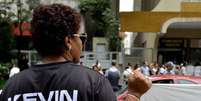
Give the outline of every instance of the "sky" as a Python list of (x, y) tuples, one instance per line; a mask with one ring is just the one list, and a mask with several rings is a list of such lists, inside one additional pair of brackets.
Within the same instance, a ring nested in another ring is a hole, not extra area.
[(125, 11), (133, 11), (134, 0), (120, 0), (120, 12)]

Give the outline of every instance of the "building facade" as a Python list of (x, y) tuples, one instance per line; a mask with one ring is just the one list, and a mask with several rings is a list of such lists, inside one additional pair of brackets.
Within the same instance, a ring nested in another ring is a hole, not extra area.
[[(133, 32), (134, 34), (131, 51), (134, 53), (132, 62), (138, 63), (142, 61), (155, 62), (164, 63), (168, 61), (172, 61), (179, 64), (185, 61), (195, 64), (201, 61), (200, 54), (201, 56), (201, 40), (200, 42), (201, 36), (201, 0), (133, 0), (134, 2), (133, 11), (125, 12), (120, 12), (120, 21), (121, 29), (120, 27), (121, 32)], [(137, 56), (134, 54), (138, 54), (142, 54)], [(128, 55), (127, 57), (132, 58)], [(129, 60), (131, 59), (126, 59)]]

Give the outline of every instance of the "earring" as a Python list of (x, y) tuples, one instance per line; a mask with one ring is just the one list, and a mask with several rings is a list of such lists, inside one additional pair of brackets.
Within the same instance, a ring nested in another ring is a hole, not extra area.
[(68, 47), (69, 52), (71, 50), (72, 46), (70, 44)]

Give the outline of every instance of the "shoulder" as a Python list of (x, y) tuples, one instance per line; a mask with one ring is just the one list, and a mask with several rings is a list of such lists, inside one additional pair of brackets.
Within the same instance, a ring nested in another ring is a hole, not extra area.
[(28, 78), (32, 75), (31, 74), (30, 70), (25, 70), (21, 72), (12, 76), (13, 77), (9, 78), (4, 86), (3, 91), (2, 89), (2, 94), (7, 94), (2, 96), (4, 96), (11, 95), (17, 92), (18, 92), (19, 89), (24, 87), (23, 83), (26, 82), (27, 78)]
[(31, 71), (28, 69), (29, 70), (25, 70), (21, 72), (20, 72), (17, 74), (16, 74), (10, 78), (9, 78), (7, 82), (9, 83), (10, 82), (21, 79), (28, 77), (30, 75)]
[(93, 86), (95, 90), (98, 90), (95, 92), (99, 92), (97, 91), (101, 89), (107, 90), (104, 88), (103, 87), (103, 86), (107, 86), (110, 85), (109, 82), (105, 76), (96, 71), (92, 69), (87, 67), (74, 64), (72, 64), (73, 68), (73, 79), (76, 79), (76, 81), (74, 80), (71, 81), (75, 81), (77, 83), (81, 83), (83, 87), (87, 85), (87, 86), (91, 85), (92, 88)]
[(17, 83), (20, 83), (26, 80), (26, 78), (30, 77), (32, 73), (31, 72), (29, 69), (27, 70), (25, 70), (16, 74), (7, 80), (6, 84), (5, 86), (6, 88), (6, 85), (10, 85), (10, 86), (13, 85), (17, 85)]
[(103, 75), (96, 71), (92, 69), (85, 66), (82, 66), (78, 65), (73, 69), (77, 70), (75, 71), (80, 73), (81, 74), (89, 76), (87, 77), (101, 78), (105, 78), (104, 75)]
[(103, 79), (105, 78), (104, 75), (103, 75), (92, 69), (82, 65), (78, 65), (73, 63), (68, 63), (70, 64), (64, 64), (58, 72), (59, 72), (61, 76), (69, 76), (77, 79), (81, 79), (86, 81), (89, 80), (96, 81), (98, 79)]

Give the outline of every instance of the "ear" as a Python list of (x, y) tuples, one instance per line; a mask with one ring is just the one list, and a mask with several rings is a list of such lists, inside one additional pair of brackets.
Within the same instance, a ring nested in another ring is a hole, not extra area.
[(65, 38), (65, 43), (69, 43), (70, 38), (67, 36)]
[(71, 47), (71, 41), (70, 37), (66, 36), (65, 39), (64, 43), (65, 41), (65, 45), (67, 48)]

